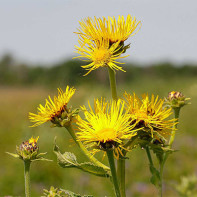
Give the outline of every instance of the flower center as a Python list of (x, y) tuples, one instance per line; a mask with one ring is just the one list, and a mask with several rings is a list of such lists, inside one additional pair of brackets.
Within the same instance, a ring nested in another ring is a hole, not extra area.
[(105, 128), (98, 131), (98, 136), (100, 140), (98, 141), (104, 142), (105, 144), (105, 142), (114, 140), (116, 137), (116, 131), (112, 128)]
[(111, 54), (109, 50), (110, 49), (107, 49), (102, 47), (100, 48), (95, 49), (94, 53), (93, 54), (93, 61), (97, 64), (102, 64), (104, 67), (110, 60)]

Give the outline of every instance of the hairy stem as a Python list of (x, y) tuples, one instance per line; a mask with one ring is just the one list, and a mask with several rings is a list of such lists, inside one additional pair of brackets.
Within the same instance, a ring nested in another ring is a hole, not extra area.
[(121, 195), (122, 197), (126, 197), (125, 188), (125, 159), (120, 157), (117, 163), (117, 171), (118, 175), (117, 173), (119, 179), (120, 185), (120, 189)]
[(172, 134), (170, 138), (169, 143), (170, 149), (171, 147), (173, 142), (174, 142), (176, 130), (177, 130), (178, 121), (180, 112), (180, 108), (174, 108), (174, 113), (175, 121), (176, 125), (175, 123), (174, 127), (172, 131)]
[(116, 172), (115, 164), (114, 159), (113, 150), (109, 150), (105, 151), (107, 152), (108, 159), (111, 171), (112, 177), (113, 182), (115, 191), (116, 197), (121, 197), (119, 186)]
[[(125, 191), (125, 160), (120, 158), (117, 162), (117, 172), (118, 178), (120, 185), (120, 190), (122, 197), (125, 197), (126, 196)], [(118, 99), (117, 92), (116, 81), (114, 69), (113, 71), (109, 66), (108, 69), (109, 76), (111, 91), (113, 100), (117, 101), (116, 100)]]
[(26, 160), (25, 162), (24, 160), (24, 171), (25, 185), (25, 195), (26, 197), (30, 197), (31, 196), (30, 193), (30, 165), (31, 161)]
[(116, 81), (114, 69), (113, 71), (109, 66), (108, 68), (109, 77), (110, 81), (110, 84), (112, 95), (113, 100), (117, 100), (118, 99), (117, 94)]

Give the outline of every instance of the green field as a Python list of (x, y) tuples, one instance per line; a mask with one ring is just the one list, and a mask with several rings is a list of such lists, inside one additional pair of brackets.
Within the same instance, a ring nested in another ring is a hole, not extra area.
[[(56, 94), (56, 89), (42, 88), (37, 86), (25, 87), (4, 87), (0, 87), (0, 101), (1, 105), (0, 114), (0, 155), (1, 159), (0, 166), (0, 196), (24, 196), (23, 163), (5, 153), (6, 151), (10, 152), (14, 152), (17, 145), (33, 136), (40, 136), (39, 140), (40, 152), (48, 152), (47, 157), (54, 162), (36, 162), (32, 164), (31, 174), (32, 186), (32, 196), (41, 196), (44, 188), (48, 189), (51, 185), (73, 191), (82, 194), (91, 194), (97, 197), (110, 196), (114, 196), (112, 186), (109, 180), (91, 175), (87, 174), (76, 169), (63, 169), (58, 166), (53, 151), (54, 138), (57, 136), (57, 143), (62, 151), (73, 151), (77, 156), (79, 161), (83, 161), (84, 157), (80, 153), (80, 149), (78, 149), (64, 128), (50, 128), (50, 123), (34, 128), (29, 127), (31, 124), (28, 119), (28, 112), (36, 112), (36, 108), (40, 103), (43, 104), (45, 99), (48, 95), (52, 96)], [(118, 95), (121, 97), (125, 90), (131, 93), (134, 91), (138, 96), (144, 93), (157, 94), (161, 97), (167, 96), (168, 92), (173, 90), (180, 91), (187, 97), (191, 98), (191, 104), (183, 108), (180, 115), (180, 122), (175, 141), (174, 146), (178, 151), (169, 157), (164, 172), (164, 196), (173, 197), (179, 196), (172, 185), (180, 181), (180, 177), (184, 175), (190, 175), (197, 172), (197, 125), (196, 121), (197, 107), (197, 78), (194, 76), (185, 77), (181, 76), (163, 78), (146, 76), (132, 81), (121, 83), (118, 87)], [(157, 196), (157, 191), (153, 185), (149, 183), (150, 175), (148, 161), (144, 150), (138, 148), (133, 150), (128, 154), (130, 159), (126, 163), (126, 188), (128, 196), (140, 197)], [(98, 85), (76, 85), (77, 91), (70, 103), (74, 107), (84, 104), (87, 104), (87, 100), (93, 101), (94, 98), (103, 97), (110, 98), (110, 90), (108, 85), (102, 83)], [(67, 84), (60, 86), (64, 89)], [(102, 155), (97, 155), (100, 160)], [(107, 165), (106, 157), (104, 161)]]

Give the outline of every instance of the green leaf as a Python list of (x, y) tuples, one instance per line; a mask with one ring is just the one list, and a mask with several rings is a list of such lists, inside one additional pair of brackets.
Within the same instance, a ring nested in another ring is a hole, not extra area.
[(78, 163), (76, 157), (73, 153), (67, 152), (66, 151), (63, 155), (60, 151), (59, 148), (55, 143), (54, 149), (54, 153), (55, 153), (57, 157), (57, 161), (59, 165), (63, 168), (77, 168), (89, 173), (93, 174), (97, 176), (105, 177), (109, 177), (109, 171), (108, 173), (105, 169), (90, 162)]
[(17, 154), (6, 152), (8, 154), (16, 158), (20, 158), (21, 157)]
[(164, 159), (164, 154), (168, 154), (168, 155), (173, 153), (174, 152), (176, 151), (170, 148), (168, 147), (170, 146), (166, 146), (162, 144), (150, 144), (149, 143), (150, 147), (156, 155), (160, 163), (162, 163)]
[(68, 197), (94, 197), (91, 195), (84, 195), (76, 194), (73, 192), (67, 190), (60, 189), (60, 190), (65, 193), (61, 196)]
[(151, 183), (155, 185), (155, 186), (159, 186), (160, 182), (160, 175), (158, 170), (152, 165), (150, 165), (149, 169), (150, 167), (150, 171), (152, 175), (151, 180), (150, 178)]

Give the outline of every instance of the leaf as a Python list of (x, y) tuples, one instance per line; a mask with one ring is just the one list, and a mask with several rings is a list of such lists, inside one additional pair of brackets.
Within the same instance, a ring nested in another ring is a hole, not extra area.
[(54, 153), (55, 153), (57, 157), (57, 161), (59, 165), (63, 168), (77, 168), (89, 173), (93, 174), (97, 176), (105, 177), (109, 177), (110, 176), (108, 171), (105, 170), (105, 169), (90, 162), (78, 163), (76, 157), (73, 153), (67, 152), (66, 151), (63, 155), (60, 151), (59, 148), (55, 143), (54, 149)]
[(16, 158), (20, 158), (21, 157), (17, 154), (6, 152), (8, 154)]
[(67, 190), (60, 189), (60, 190), (65, 193), (61, 196), (68, 197), (94, 197), (91, 195), (84, 195), (76, 194), (73, 192)]
[(168, 155), (173, 153), (174, 152), (176, 151), (172, 149), (167, 146), (160, 144), (150, 144), (150, 147), (156, 155), (160, 163), (162, 163), (164, 159), (164, 154), (168, 154)]
[(106, 171), (105, 169), (99, 166), (92, 164), (94, 163), (88, 162), (84, 162), (86, 163), (80, 163), (79, 166), (80, 169), (86, 172), (88, 172), (95, 175), (99, 176), (108, 177), (110, 176)]
[(150, 178), (151, 183), (155, 185), (155, 186), (159, 186), (160, 182), (160, 175), (158, 170), (152, 165), (151, 164), (149, 168), (152, 175), (151, 180)]

